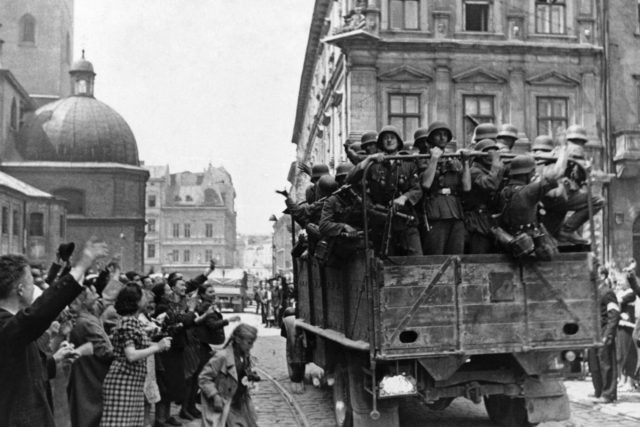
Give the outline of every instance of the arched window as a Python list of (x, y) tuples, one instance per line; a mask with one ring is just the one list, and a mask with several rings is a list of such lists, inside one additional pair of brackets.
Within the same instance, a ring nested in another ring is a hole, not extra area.
[(63, 188), (52, 191), (53, 195), (57, 198), (65, 200), (67, 203), (67, 214), (73, 214), (84, 215), (85, 212), (84, 207), (85, 201), (84, 192), (81, 190), (70, 188)]
[(15, 98), (12, 99), (11, 107), (10, 128), (14, 130), (18, 130), (19, 124), (19, 117), (17, 104)]
[(36, 25), (36, 21), (34, 17), (29, 14), (24, 14), (20, 19), (19, 24), (20, 32), (20, 36), (19, 40), (23, 43), (35, 43)]

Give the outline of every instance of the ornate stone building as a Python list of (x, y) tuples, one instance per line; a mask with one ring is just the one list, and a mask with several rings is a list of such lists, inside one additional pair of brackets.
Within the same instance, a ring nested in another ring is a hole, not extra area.
[[(297, 160), (312, 163), (325, 162), (332, 167), (345, 157), (341, 146), (346, 140), (357, 140), (363, 132), (390, 123), (398, 126), (406, 141), (411, 142), (414, 129), (442, 119), (452, 127), (457, 148), (468, 146), (473, 128), (480, 122), (511, 123), (521, 131), (518, 149), (526, 149), (529, 141), (539, 134), (561, 136), (565, 128), (574, 123), (584, 124), (589, 134), (588, 153), (595, 163), (594, 191), (603, 192), (609, 204), (596, 219), (599, 254), (619, 262), (631, 256), (640, 257), (639, 185), (640, 165), (640, 57), (636, 54), (640, 48), (639, 8), (637, 2), (584, 0), (316, 0), (302, 72), (292, 142), (297, 145)], [(300, 173), (292, 178), (294, 194), (301, 198), (308, 178)]]
[[(143, 265), (144, 222), (145, 216), (144, 196), (148, 172), (140, 166), (135, 138), (126, 121), (115, 110), (93, 97), (95, 74), (92, 64), (83, 58), (73, 64), (70, 70), (72, 95), (45, 105), (26, 117), (15, 141), (15, 148), (3, 147), (4, 158), (0, 170), (67, 202), (66, 238), (80, 244), (94, 236), (106, 240), (113, 256), (120, 258), (123, 268), (140, 270)], [(55, 254), (55, 249), (48, 253), (49, 258)]]
[(150, 177), (147, 187), (146, 205), (147, 211), (145, 246), (145, 271), (164, 272), (179, 271), (188, 276), (200, 275), (209, 264), (209, 259), (214, 259), (219, 267), (230, 268), (234, 267), (234, 258), (236, 247), (236, 232), (235, 191), (230, 174), (222, 167), (216, 169), (210, 165), (203, 173), (184, 172), (171, 174), (168, 166), (148, 166)]
[(4, 55), (2, 61), (4, 66), (12, 71), (38, 106), (68, 95), (70, 91), (68, 75), (73, 55), (73, 26), (74, 0), (1, 0), (0, 5), (0, 39), (4, 40)]

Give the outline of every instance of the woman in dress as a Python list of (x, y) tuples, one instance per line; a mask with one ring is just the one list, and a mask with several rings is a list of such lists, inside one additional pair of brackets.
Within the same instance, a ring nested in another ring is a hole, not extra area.
[(249, 392), (253, 382), (260, 380), (252, 369), (250, 352), (257, 337), (257, 329), (241, 322), (233, 331), (223, 350), (215, 353), (213, 357), (207, 362), (199, 377), (199, 383), (202, 393), (202, 426), (257, 427), (257, 416)]
[(115, 310), (121, 317), (114, 328), (112, 335), (112, 342), (114, 349), (114, 358), (103, 384), (103, 412), (100, 427), (112, 427), (128, 426), (135, 427), (144, 425), (144, 405), (145, 401), (144, 386), (147, 369), (146, 358), (160, 352), (168, 350), (171, 345), (171, 338), (167, 337), (156, 343), (151, 343), (137, 317), (140, 310), (144, 308), (141, 288), (134, 284), (128, 284), (119, 293), (115, 302)]

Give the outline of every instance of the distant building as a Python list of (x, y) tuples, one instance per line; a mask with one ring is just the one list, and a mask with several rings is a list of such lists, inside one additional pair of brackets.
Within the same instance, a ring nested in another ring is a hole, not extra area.
[[(70, 71), (72, 95), (45, 105), (26, 117), (15, 141), (7, 140), (0, 150), (4, 155), (0, 170), (56, 197), (66, 201), (67, 213), (66, 238), (81, 245), (93, 236), (103, 239), (109, 244), (112, 256), (119, 258), (124, 270), (139, 270), (143, 268), (144, 214), (145, 187), (149, 172), (140, 167), (136, 140), (126, 121), (114, 110), (93, 96), (95, 73), (91, 63), (83, 58), (74, 63)], [(54, 256), (55, 250), (48, 253), (49, 257)]]
[[(273, 225), (272, 245), (273, 255), (273, 263), (272, 272), (274, 276), (278, 274), (283, 275), (291, 275), (293, 271), (292, 266), (292, 259), (291, 255), (292, 245), (292, 223), (290, 215), (285, 214), (276, 219)], [(296, 227), (296, 231), (298, 231), (298, 227)]]
[(262, 279), (270, 277), (272, 270), (273, 257), (272, 246), (272, 237), (268, 235), (239, 235), (237, 239), (237, 266), (245, 271)]
[(230, 174), (222, 167), (216, 168), (210, 166), (202, 173), (184, 172), (171, 174), (168, 166), (146, 166), (150, 173), (146, 196), (147, 224), (145, 243), (145, 271), (164, 272), (179, 271), (186, 275), (200, 274), (209, 264), (209, 259), (214, 259), (218, 267), (225, 268), (234, 268), (234, 258), (236, 247), (236, 232), (235, 191)]
[(0, 39), (4, 40), (2, 61), (3, 66), (11, 70), (38, 106), (68, 95), (70, 91), (68, 73), (72, 64), (74, 0), (1, 0), (0, 5)]

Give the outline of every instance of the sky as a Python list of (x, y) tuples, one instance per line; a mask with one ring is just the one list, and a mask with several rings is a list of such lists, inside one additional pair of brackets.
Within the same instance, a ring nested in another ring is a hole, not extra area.
[(171, 172), (201, 172), (210, 164), (224, 166), (232, 177), (236, 191), (237, 229), (239, 233), (266, 234), (272, 232), (271, 214), (279, 215), (284, 207), (283, 199), (273, 191), (288, 186), (286, 179), (290, 164), (295, 158), (295, 145), (291, 143), (300, 78), (314, 0), (75, 0), (74, 55), (79, 59), (83, 48), (87, 59), (93, 63), (96, 72), (95, 97), (117, 110), (130, 125), (136, 137), (140, 158), (147, 165), (169, 165)]

